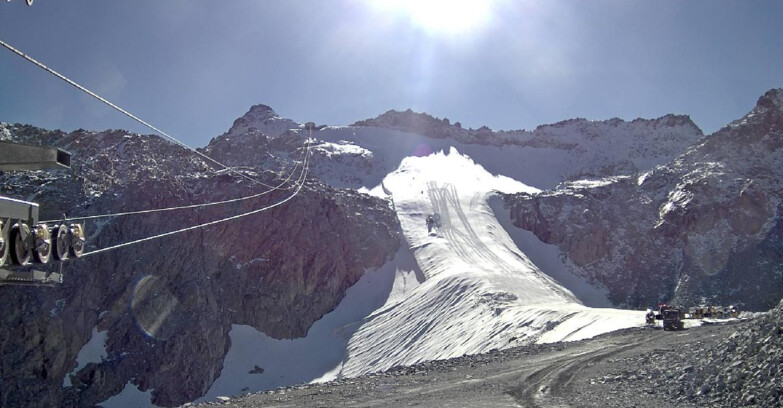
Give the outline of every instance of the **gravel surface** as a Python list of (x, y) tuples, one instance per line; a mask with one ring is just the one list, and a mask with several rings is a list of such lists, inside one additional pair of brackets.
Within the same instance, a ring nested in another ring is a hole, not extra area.
[[(368, 407), (375, 406), (466, 407), (471, 406), (494, 407), (648, 407), (652, 408), (744, 405), (771, 406), (769, 395), (759, 391), (765, 384), (758, 385), (752, 400), (735, 397), (737, 387), (712, 385), (721, 377), (704, 367), (733, 365), (736, 372), (740, 364), (732, 362), (748, 360), (737, 354), (742, 347), (726, 347), (731, 344), (753, 345), (759, 340), (747, 333), (763, 333), (762, 327), (779, 329), (767, 316), (755, 321), (744, 321), (698, 327), (679, 332), (667, 332), (654, 328), (627, 329), (583, 341), (545, 345), (533, 345), (447, 360), (425, 362), (414, 366), (394, 368), (385, 372), (323, 384), (295, 386), (190, 406), (209, 407)], [(779, 389), (779, 374), (768, 375), (767, 389)], [(772, 344), (781, 345), (779, 336)]]

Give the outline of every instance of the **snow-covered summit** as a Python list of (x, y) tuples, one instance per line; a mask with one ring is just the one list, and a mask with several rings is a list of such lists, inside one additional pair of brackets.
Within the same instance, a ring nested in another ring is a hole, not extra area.
[(703, 139), (703, 133), (687, 116), (669, 115), (654, 119), (590, 121), (585, 119), (573, 119), (550, 125), (543, 125), (532, 131), (493, 131), (488, 128), (474, 130), (461, 128), (445, 119), (438, 119), (426, 114), (390, 111), (375, 119), (357, 122), (355, 126), (326, 128), (313, 135), (321, 140), (334, 143), (347, 141), (373, 153), (358, 160), (331, 160), (327, 173), (322, 172), (326, 167), (319, 165), (315, 173), (334, 185), (372, 188), (397, 167), (404, 157), (426, 155), (434, 151), (447, 150), (452, 146), (471, 157), (493, 174), (502, 174), (538, 188), (551, 188), (563, 181), (626, 175), (647, 171), (678, 156), (690, 146)]

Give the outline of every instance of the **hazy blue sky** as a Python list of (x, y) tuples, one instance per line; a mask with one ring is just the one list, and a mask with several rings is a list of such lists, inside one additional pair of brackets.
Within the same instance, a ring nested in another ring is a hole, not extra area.
[[(36, 0), (30, 8), (21, 0), (0, 3), (0, 38), (193, 146), (201, 146), (224, 131), (254, 103), (270, 104), (281, 115), (301, 122), (340, 125), (375, 116), (390, 109), (422, 111), (476, 128), (485, 124), (494, 129), (519, 129), (576, 117), (592, 119), (656, 117), (669, 113), (689, 114), (705, 132), (712, 132), (746, 113), (765, 90), (783, 86), (783, 1), (662, 0), (630, 1), (486, 0), (487, 11), (468, 10), (473, 22), (453, 10), (438, 10), (439, 0), (434, 0), (431, 11), (389, 6), (389, 0), (269, 0), (265, 1), (139, 0), (128, 1)], [(120, 128), (152, 133), (6, 50), (0, 48), (0, 120), (66, 130)], [(449, 17), (445, 22), (433, 17), (432, 13)]]

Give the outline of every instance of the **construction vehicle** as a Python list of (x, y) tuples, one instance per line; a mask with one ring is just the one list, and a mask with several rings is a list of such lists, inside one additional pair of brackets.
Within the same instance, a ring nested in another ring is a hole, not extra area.
[(662, 311), (663, 329), (666, 331), (674, 331), (683, 330), (684, 326), (682, 320), (681, 312), (680, 309), (670, 307)]
[(655, 309), (648, 309), (645, 318), (646, 325), (655, 326), (657, 320), (662, 320), (664, 330), (672, 330), (674, 331), (683, 329), (683, 320), (688, 319), (726, 319), (739, 317), (739, 313), (736, 306), (703, 306), (686, 308), (672, 306), (662, 303)]

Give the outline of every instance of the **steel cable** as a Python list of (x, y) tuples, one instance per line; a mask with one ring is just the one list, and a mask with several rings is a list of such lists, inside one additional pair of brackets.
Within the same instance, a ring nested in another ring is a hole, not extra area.
[(49, 220), (39, 221), (42, 223), (55, 223), (67, 221), (72, 221), (96, 219), (123, 216), (171, 211), (176, 210), (191, 209), (231, 203), (236, 202), (243, 201), (259, 197), (270, 193), (276, 190), (283, 190), (281, 187), (289, 182), (295, 173), (297, 168), (301, 163), (296, 163), (288, 177), (279, 184), (275, 188), (251, 195), (227, 200), (211, 202), (199, 204), (194, 204), (153, 209), (130, 211), (86, 216), (72, 217), (67, 217), (57, 220)]
[[(205, 159), (222, 167), (226, 170), (270, 189), (265, 192), (245, 197), (217, 202), (149, 210), (144, 210), (120, 213), (81, 217), (66, 218), (65, 220), (80, 220), (132, 214), (140, 214), (179, 209), (202, 207), (240, 201), (260, 196), (275, 190), (280, 190), (280, 187), (288, 182), (295, 172), (298, 165), (294, 166), (290, 175), (285, 181), (277, 186), (272, 186), (252, 178), (231, 168), (192, 148), (170, 135), (88, 89), (27, 55), (4, 41), (0, 40), (0, 45), (78, 89), (116, 110)], [(300, 177), (298, 181), (296, 190), (289, 196), (282, 200), (258, 209), (217, 220), (188, 227), (127, 242), (83, 253), (82, 257), (104, 252), (140, 243), (229, 221), (255, 214), (277, 207), (289, 201), (299, 194), (305, 182), (309, 168), (310, 146), (310, 138), (305, 143), (305, 156)], [(45, 222), (58, 222), (54, 220)]]
[(268, 188), (277, 189), (275, 187), (259, 181), (235, 170), (188, 146), (172, 136), (152, 125), (134, 115), (128, 111), (120, 107), (81, 85), (50, 68), (0, 39), (0, 45), (1, 45), (21, 57), (78, 89), (138, 122), (161, 135), (173, 141), (177, 144), (193, 152), (203, 158), (228, 170), (229, 171), (253, 182)]
[(261, 185), (270, 189), (264, 192), (244, 197), (216, 202), (155, 209), (132, 211), (118, 213), (66, 218), (58, 220), (47, 220), (42, 222), (47, 223), (93, 219), (140, 214), (204, 207), (214, 205), (230, 203), (255, 198), (267, 194), (273, 191), (278, 190), (289, 181), (295, 172), (298, 164), (294, 167), (286, 180), (277, 186), (273, 186), (259, 181), (235, 170), (188, 146), (182, 142), (170, 135), (88, 89), (38, 61), (7, 43), (0, 39), (0, 44), (4, 47), (44, 70), (122, 113), (181, 146), (193, 152), (203, 158), (224, 168), (229, 171), (253, 182)]
[(298, 181), (298, 185), (293, 194), (278, 202), (258, 209), (228, 217), (168, 232), (123, 243), (99, 249), (82, 254), (82, 258), (91, 255), (145, 242), (197, 229), (202, 228), (237, 219), (262, 212), (279, 206), (291, 200), (299, 193), (305, 182), (309, 168), (309, 139), (308, 139), (305, 158), (301, 175)]

